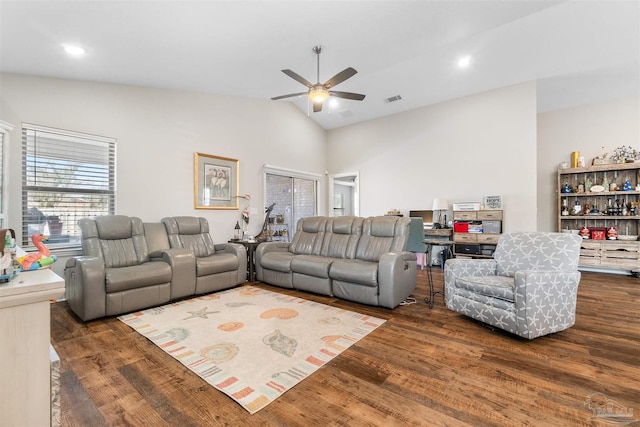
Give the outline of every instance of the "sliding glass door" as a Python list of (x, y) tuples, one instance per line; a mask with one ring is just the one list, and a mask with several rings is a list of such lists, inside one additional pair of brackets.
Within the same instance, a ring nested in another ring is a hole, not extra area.
[(317, 215), (317, 205), (318, 179), (313, 174), (307, 177), (291, 176), (300, 174), (288, 173), (284, 170), (271, 170), (265, 173), (265, 207), (275, 203), (271, 215), (270, 214), (274, 240), (281, 240), (290, 241), (293, 236), (298, 220), (302, 218)]

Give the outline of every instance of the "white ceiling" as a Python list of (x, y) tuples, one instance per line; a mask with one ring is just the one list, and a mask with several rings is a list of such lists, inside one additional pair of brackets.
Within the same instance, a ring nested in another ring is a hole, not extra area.
[[(306, 98), (270, 101), (272, 96), (305, 91), (305, 87), (279, 71), (287, 68), (316, 83), (316, 59), (311, 47), (322, 44), (319, 79), (323, 82), (350, 65), (359, 73), (338, 86), (336, 90), (367, 94), (363, 102), (339, 100), (339, 105), (310, 116), (326, 130), (534, 79), (538, 82), (538, 111), (546, 111), (640, 94), (640, 2), (636, 0), (548, 1), (541, 0), (341, 1), (212, 1), (117, 1), (109, 0), (58, 1), (0, 0), (0, 71), (25, 74), (184, 90), (260, 99), (270, 102), (292, 102), (307, 113)], [(69, 58), (60, 47), (64, 42), (84, 46), (88, 53), (81, 58)], [(472, 66), (462, 71), (455, 66), (460, 55), (473, 55)], [(400, 94), (403, 100), (385, 104), (384, 99)]]

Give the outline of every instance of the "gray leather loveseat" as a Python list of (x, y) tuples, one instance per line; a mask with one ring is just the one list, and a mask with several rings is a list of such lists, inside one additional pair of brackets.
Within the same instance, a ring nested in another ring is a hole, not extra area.
[(270, 242), (260, 244), (255, 252), (257, 280), (271, 285), (329, 295), (365, 304), (393, 308), (411, 294), (416, 287), (417, 259), (415, 254), (405, 251), (408, 237), (410, 220), (402, 217), (388, 216), (361, 218), (363, 217), (310, 217), (299, 220), (292, 243)]
[(120, 215), (110, 215), (93, 218), (84, 218), (79, 221), (82, 237), (83, 256), (68, 259), (65, 268), (66, 297), (72, 310), (81, 319), (85, 321), (102, 317), (122, 314), (167, 303), (174, 300), (212, 291), (230, 288), (246, 281), (246, 249), (240, 244), (213, 245), (206, 220), (202, 218), (182, 217), (164, 219), (167, 224), (171, 224), (171, 243), (164, 223), (143, 223), (139, 218)]

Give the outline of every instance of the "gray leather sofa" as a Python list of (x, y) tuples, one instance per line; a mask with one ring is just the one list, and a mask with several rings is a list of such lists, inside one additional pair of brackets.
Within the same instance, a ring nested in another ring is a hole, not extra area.
[[(81, 319), (85, 321), (106, 316), (113, 316), (167, 303), (174, 300), (198, 294), (233, 287), (246, 281), (246, 250), (242, 245), (228, 244), (217, 246), (218, 251), (224, 252), (224, 261), (217, 263), (216, 254), (210, 254), (209, 262), (216, 266), (208, 269), (202, 267), (203, 262), (198, 262), (203, 249), (194, 244), (185, 244), (180, 235), (173, 236), (174, 244), (170, 243), (167, 229), (163, 223), (143, 223), (139, 218), (120, 215), (112, 215), (93, 218), (84, 218), (79, 221), (82, 237), (83, 256), (68, 259), (65, 268), (66, 297), (72, 310)], [(191, 222), (202, 224), (199, 235), (190, 237), (191, 241), (198, 239), (211, 241), (205, 218), (193, 218)]]
[(363, 218), (359, 217), (310, 217), (299, 220), (292, 243), (270, 242), (260, 244), (256, 250), (255, 257), (257, 280), (271, 285), (329, 295), (365, 304), (393, 308), (411, 294), (416, 287), (417, 259), (415, 254), (405, 251), (409, 232), (410, 218), (389, 216)]

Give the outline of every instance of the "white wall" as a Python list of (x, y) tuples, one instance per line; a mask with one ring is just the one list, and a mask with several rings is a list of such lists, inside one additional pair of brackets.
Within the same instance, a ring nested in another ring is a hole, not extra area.
[(330, 174), (360, 171), (360, 214), (364, 216), (385, 214), (389, 209), (398, 209), (407, 216), (409, 210), (430, 210), (434, 198), (446, 198), (452, 201), (481, 201), (484, 195), (502, 195), (505, 212), (504, 230), (535, 230), (537, 221), (536, 200), (536, 85), (530, 82), (484, 93), (334, 130), (328, 132), (328, 164)]
[(565, 161), (570, 162), (571, 152), (579, 151), (589, 166), (594, 157), (601, 155), (603, 149), (610, 154), (617, 148), (623, 146), (631, 146), (638, 150), (640, 149), (640, 96), (538, 114), (538, 156), (539, 160), (537, 173), (538, 181), (538, 231), (557, 231), (557, 169), (560, 162)]
[(0, 74), (0, 119), (15, 126), (11, 134), (8, 184), (9, 200), (8, 225), (19, 233), (20, 210), (21, 154), (21, 126), (23, 122), (117, 138), (117, 213), (140, 217), (145, 221), (159, 221), (163, 216), (184, 215), (203, 216), (209, 220), (215, 243), (223, 242), (233, 236), (233, 227), (240, 216), (240, 210), (194, 210), (194, 153), (198, 152), (239, 159), (240, 179), (240, 194), (252, 194), (251, 207), (257, 208), (257, 214), (251, 217), (249, 234), (256, 234), (262, 226), (264, 216), (262, 164), (266, 164), (321, 174), (326, 170), (326, 132), (290, 103), (277, 103), (267, 100), (253, 100), (196, 93), (5, 74)]

